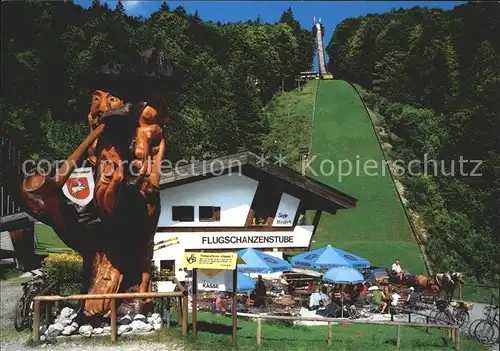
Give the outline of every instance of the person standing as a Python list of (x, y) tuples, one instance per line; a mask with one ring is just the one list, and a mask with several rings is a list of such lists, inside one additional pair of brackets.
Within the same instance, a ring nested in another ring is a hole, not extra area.
[(255, 295), (255, 307), (259, 307), (265, 304), (265, 300), (267, 296), (267, 289), (265, 284), (261, 275), (258, 275), (258, 279), (256, 283), (254, 291)]

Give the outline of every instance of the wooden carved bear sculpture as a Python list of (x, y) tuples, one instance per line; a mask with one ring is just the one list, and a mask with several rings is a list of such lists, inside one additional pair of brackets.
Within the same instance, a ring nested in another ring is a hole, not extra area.
[[(91, 148), (88, 149), (90, 163), (98, 168), (96, 186), (94, 196), (94, 200), (101, 214), (105, 216), (112, 215), (116, 208), (118, 187), (124, 178), (124, 162), (128, 157), (127, 143), (122, 141), (127, 139), (128, 129), (130, 122), (122, 120), (120, 128), (113, 126), (94, 142)], [(97, 90), (92, 94), (90, 110), (88, 117), (90, 129), (93, 130), (101, 123), (101, 119), (105, 112), (117, 109), (125, 105), (123, 101), (107, 92)], [(116, 130), (111, 129), (115, 127)]]
[[(120, 99), (107, 92), (97, 90), (92, 96), (90, 111), (88, 116), (90, 129), (96, 128), (109, 111), (124, 108), (123, 116), (113, 112), (116, 122), (107, 121), (107, 130), (89, 150), (89, 161), (97, 167), (97, 176), (94, 200), (101, 214), (102, 221), (115, 233), (121, 233), (102, 245), (105, 249), (93, 258), (91, 283), (88, 293), (111, 293), (120, 291), (131, 292), (151, 292), (151, 265), (153, 241), (160, 212), (159, 187), (161, 162), (165, 149), (166, 142), (163, 137), (163, 125), (168, 122), (169, 116), (163, 116), (153, 107), (142, 102), (131, 108)], [(105, 315), (109, 313), (111, 300), (88, 300), (85, 304), (85, 315)], [(147, 299), (144, 306), (144, 301), (127, 301), (121, 306), (119, 312), (143, 313), (151, 299)], [(128, 146), (133, 145), (131, 153)]]
[[(4, 158), (0, 159), (2, 180), (24, 209), (39, 220), (51, 226), (63, 241), (82, 256), (84, 265), (83, 290), (91, 294), (123, 292), (151, 292), (151, 262), (153, 251), (153, 240), (160, 213), (159, 185), (162, 159), (167, 145), (162, 134), (164, 125), (170, 119), (166, 112), (154, 102), (138, 104), (134, 106), (103, 90), (97, 90), (92, 95), (88, 119), (90, 133), (54, 175), (36, 172), (30, 175), (19, 174)], [(94, 202), (101, 220), (91, 223), (81, 222), (78, 212), (62, 192), (62, 188), (76, 166), (85, 156), (87, 151), (89, 161), (96, 171), (96, 186), (94, 192)], [(111, 299), (86, 300), (81, 316), (109, 316)], [(133, 301), (124, 301), (117, 312), (145, 313), (150, 303), (137, 299)], [(152, 91), (160, 91), (153, 84), (149, 84)], [(137, 168), (137, 172), (132, 172), (131, 164)]]

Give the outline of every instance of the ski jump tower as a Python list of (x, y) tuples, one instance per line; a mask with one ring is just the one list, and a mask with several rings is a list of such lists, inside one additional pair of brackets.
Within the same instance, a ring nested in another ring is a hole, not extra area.
[(317, 42), (317, 49), (318, 63), (320, 74), (320, 79), (333, 79), (333, 76), (326, 70), (326, 66), (324, 48), (323, 43), (324, 31), (324, 27), (321, 21), (320, 17), (318, 22), (314, 16), (313, 18), (313, 26), (312, 30)]

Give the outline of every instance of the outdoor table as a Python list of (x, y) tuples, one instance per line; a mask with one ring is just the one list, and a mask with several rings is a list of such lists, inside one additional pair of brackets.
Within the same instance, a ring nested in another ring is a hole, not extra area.
[(286, 306), (291, 306), (297, 304), (295, 303), (297, 302), (292, 299), (279, 299), (272, 301), (276, 304)]
[(312, 292), (306, 289), (295, 289), (293, 293), (295, 294), (306, 295), (310, 295)]

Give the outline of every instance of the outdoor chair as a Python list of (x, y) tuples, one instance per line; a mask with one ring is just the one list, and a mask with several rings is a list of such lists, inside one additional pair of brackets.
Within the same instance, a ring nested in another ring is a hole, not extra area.
[(331, 302), (331, 303), (323, 307), (318, 309), (316, 313), (317, 314), (327, 318), (336, 318), (340, 316), (340, 306), (335, 303), (336, 302)]

